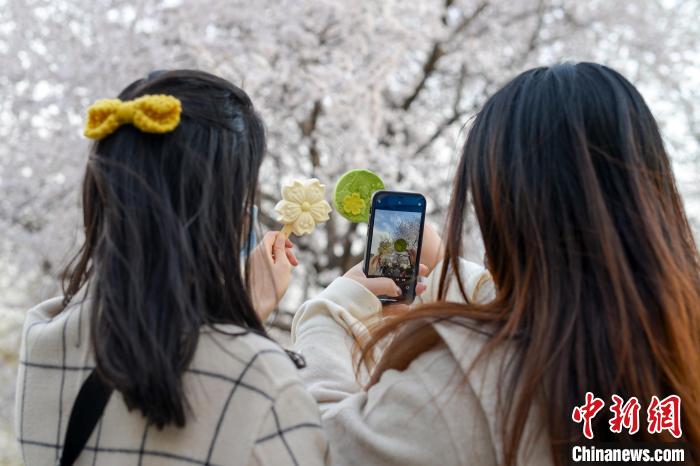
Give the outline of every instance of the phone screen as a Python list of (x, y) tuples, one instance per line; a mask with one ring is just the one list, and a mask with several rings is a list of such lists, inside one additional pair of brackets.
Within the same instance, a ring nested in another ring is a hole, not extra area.
[(402, 295), (398, 298), (379, 296), (382, 301), (389, 302), (412, 301), (415, 295), (425, 213), (425, 199), (421, 194), (384, 191), (378, 191), (373, 198), (368, 235), (368, 245), (365, 264), (365, 274), (369, 277), (387, 277), (393, 279), (402, 291)]

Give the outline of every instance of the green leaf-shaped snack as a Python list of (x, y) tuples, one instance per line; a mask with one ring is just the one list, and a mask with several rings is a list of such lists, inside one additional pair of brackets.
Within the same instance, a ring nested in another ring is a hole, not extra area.
[(337, 212), (352, 222), (358, 223), (368, 221), (372, 195), (376, 191), (384, 189), (384, 184), (380, 177), (369, 170), (361, 169), (355, 169), (347, 172), (341, 176), (335, 186), (333, 196), (333, 202)]

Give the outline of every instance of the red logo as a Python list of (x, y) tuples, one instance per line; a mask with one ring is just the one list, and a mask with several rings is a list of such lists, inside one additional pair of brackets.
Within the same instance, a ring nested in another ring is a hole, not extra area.
[[(680, 438), (682, 434), (681, 419), (681, 398), (676, 395), (670, 395), (662, 400), (653, 395), (647, 409), (647, 431), (651, 434), (657, 434), (667, 431), (676, 438)], [(623, 429), (627, 430), (630, 435), (636, 434), (640, 428), (639, 415), (641, 408), (640, 402), (636, 397), (632, 397), (625, 402), (623, 398), (613, 394), (610, 409), (613, 415), (609, 422), (610, 431), (614, 433), (622, 433)], [(592, 392), (586, 392), (585, 403), (581, 406), (574, 406), (572, 413), (572, 420), (577, 423), (582, 423), (583, 435), (589, 440), (594, 438), (592, 426), (592, 420), (605, 405), (603, 400), (594, 396)]]
[(631, 397), (628, 401), (623, 404), (623, 399), (617, 395), (612, 395), (613, 404), (609, 407), (614, 416), (609, 422), (611, 432), (616, 433), (621, 433), (623, 428), (627, 429), (630, 435), (639, 432), (639, 413), (641, 405), (636, 397)]
[(603, 400), (595, 397), (592, 392), (586, 392), (586, 402), (584, 405), (575, 407), (572, 413), (572, 418), (574, 422), (579, 423), (583, 422), (583, 433), (586, 438), (591, 439), (594, 437), (592, 429), (592, 420), (596, 415), (604, 406), (605, 404)]
[(662, 400), (656, 396), (652, 396), (651, 402), (647, 410), (648, 428), (648, 432), (651, 434), (663, 432), (665, 430), (669, 431), (675, 438), (680, 438), (682, 434), (680, 419), (681, 398), (676, 395), (670, 395)]

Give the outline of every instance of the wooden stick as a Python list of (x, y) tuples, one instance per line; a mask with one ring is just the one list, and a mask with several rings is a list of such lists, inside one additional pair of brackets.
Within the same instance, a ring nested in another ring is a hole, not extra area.
[(287, 239), (292, 232), (293, 228), (294, 227), (290, 224), (285, 224), (283, 228), (281, 229), (280, 233)]

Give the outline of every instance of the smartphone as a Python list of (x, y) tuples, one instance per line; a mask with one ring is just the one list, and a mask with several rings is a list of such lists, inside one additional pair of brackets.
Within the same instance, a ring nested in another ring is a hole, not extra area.
[(367, 243), (365, 252), (364, 273), (369, 277), (387, 277), (393, 279), (402, 291), (400, 297), (379, 296), (380, 301), (387, 303), (412, 302), (415, 297), (415, 289), (418, 277), (426, 208), (426, 200), (424, 196), (417, 193), (390, 191), (376, 191), (373, 196), (370, 213)]

